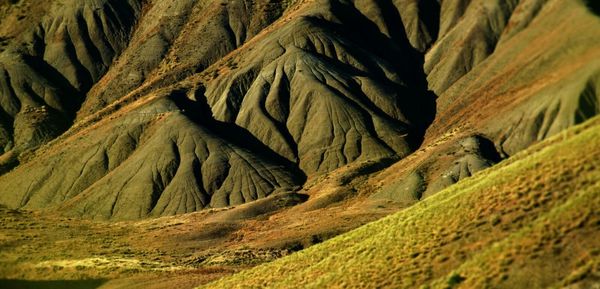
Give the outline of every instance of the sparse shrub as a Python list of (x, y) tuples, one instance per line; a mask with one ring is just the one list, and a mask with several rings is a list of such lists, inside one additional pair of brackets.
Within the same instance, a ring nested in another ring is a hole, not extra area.
[(454, 288), (465, 280), (466, 280), (466, 278), (455, 272), (456, 273), (452, 273), (452, 274), (449, 278), (447, 283), (448, 287), (446, 288)]
[(490, 222), (492, 226), (495, 226), (501, 223), (501, 218), (500, 216), (496, 214), (497, 215), (493, 215)]
[(52, 267), (52, 270), (55, 272), (65, 269), (61, 266), (56, 265)]

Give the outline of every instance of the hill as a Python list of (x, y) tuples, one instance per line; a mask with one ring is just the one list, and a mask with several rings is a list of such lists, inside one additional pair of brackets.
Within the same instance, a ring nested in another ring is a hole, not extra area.
[[(33, 1), (3, 2), (3, 47), (0, 56), (0, 144), (1, 202), (11, 208), (46, 209), (84, 218), (131, 220), (193, 212), (204, 209), (240, 205), (280, 192), (293, 192), (324, 175), (349, 165), (373, 161), (386, 166), (391, 158), (400, 162), (391, 169), (394, 179), (412, 179), (424, 185), (391, 197), (383, 188), (379, 195), (386, 199), (415, 201), (436, 192), (454, 182), (598, 113), (598, 34), (600, 23), (593, 5), (580, 1), (475, 1), (449, 2), (402, 0), (387, 4), (376, 1), (250, 1), (212, 2), (92, 1), (56, 0), (35, 6)], [(444, 142), (446, 147), (426, 151), (421, 160), (405, 157)], [(383, 185), (392, 190), (400, 184), (388, 179)], [(464, 150), (453, 157), (438, 155)], [(472, 149), (460, 149), (467, 142)]]
[[(430, 271), (425, 263), (414, 263), (407, 272), (423, 270), (414, 283), (442, 284), (452, 268), (462, 267), (467, 248), (476, 253), (494, 236), (504, 240), (544, 215), (564, 201), (580, 197), (565, 187), (578, 184), (567, 172), (548, 181), (544, 174), (559, 173), (555, 168), (530, 167), (549, 192), (539, 191), (549, 203), (538, 204), (526, 195), (497, 204), (461, 187), (437, 194), (473, 176), (483, 184), (481, 172), (495, 176), (537, 149), (558, 141), (557, 135), (600, 114), (600, 7), (593, 0), (283, 0), (160, 0), (0, 0), (0, 278), (23, 280), (119, 279), (105, 285), (110, 288), (154, 285), (158, 288), (178, 285), (187, 288), (302, 250), (406, 208), (401, 218), (429, 217), (419, 224), (435, 230), (418, 241), (428, 247), (455, 237), (453, 231), (442, 231), (444, 222), (463, 211), (442, 206), (443, 200), (457, 202), (455, 194), (484, 211), (465, 215), (476, 219), (488, 209), (503, 226), (480, 225), (467, 233), (455, 223), (448, 227), (469, 243), (452, 249), (460, 256)], [(582, 144), (565, 143), (562, 148), (587, 159), (595, 150)], [(512, 220), (516, 227), (504, 226), (503, 210), (532, 212)], [(437, 252), (432, 246), (427, 250), (401, 251), (417, 261)], [(559, 284), (566, 273), (545, 277), (543, 284)], [(531, 180), (516, 178), (513, 188), (529, 188)], [(576, 162), (563, 165), (578, 172), (587, 164)], [(586, 231), (577, 231), (572, 240), (588, 240)], [(440, 213), (423, 209), (434, 201)], [(576, 270), (577, 265), (566, 262), (559, 267)], [(564, 197), (546, 194), (565, 190)], [(593, 207), (596, 198), (590, 197), (587, 206)], [(464, 279), (468, 270), (452, 278)]]
[(594, 288), (600, 283), (600, 241), (597, 237), (600, 224), (600, 173), (600, 119), (595, 119), (532, 147), (495, 167), (479, 173), (405, 210), (292, 255), (207, 285), (201, 288), (454, 288)]

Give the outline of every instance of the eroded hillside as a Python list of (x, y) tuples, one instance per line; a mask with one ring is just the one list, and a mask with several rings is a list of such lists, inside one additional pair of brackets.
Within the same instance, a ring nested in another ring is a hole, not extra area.
[[(315, 192), (308, 196), (327, 195), (314, 189), (330, 173), (361, 177), (382, 171), (353, 193), (333, 192), (324, 207), (352, 198), (353, 202), (411, 204), (598, 113), (600, 30), (597, 5), (591, 2), (555, 0), (491, 1), (362, 0), (274, 1), (110, 1), (21, 1), (1, 1), (0, 104), (0, 202), (12, 208), (47, 209), (69, 215), (103, 219), (132, 219), (188, 213), (203, 209), (240, 205), (278, 193)], [(349, 189), (347, 180), (338, 186)]]
[[(312, 245), (412, 205), (597, 115), (600, 111), (600, 6), (593, 0), (391, 0), (216, 0), (89, 0), (0, 0), (0, 203), (7, 218), (0, 240), (3, 249), (0, 276), (29, 279), (51, 276), (58, 278), (115, 278), (134, 275), (131, 265), (147, 276), (157, 267), (188, 271), (216, 264), (233, 267), (218, 268), (188, 287)], [(35, 223), (24, 233), (18, 233), (32, 216), (46, 227), (59, 220), (74, 228), (88, 228), (94, 232), (74, 239), (53, 233), (77, 234), (70, 229), (39, 233)], [(80, 264), (82, 260), (96, 260), (99, 254), (117, 272), (86, 265), (79, 270), (55, 264)], [(92, 245), (72, 253), (56, 253), (79, 239)], [(131, 249), (127, 252), (104, 250), (111, 242)], [(119, 231), (116, 237), (97, 241), (94, 236)], [(31, 241), (36, 235), (35, 250), (21, 244)], [(124, 288), (138, 281), (124, 280)]]
[[(57, 207), (77, 215), (105, 218), (131, 218), (189, 212), (203, 208), (240, 204), (266, 196), (275, 191), (295, 191), (307, 177), (329, 172), (353, 162), (403, 157), (419, 146), (426, 127), (433, 120), (434, 95), (428, 91), (422, 68), (423, 52), (433, 41), (434, 17), (425, 19), (419, 5), (411, 1), (385, 5), (374, 1), (351, 3), (333, 1), (286, 3), (232, 1), (228, 2), (119, 3), (98, 1), (93, 3), (54, 3), (40, 25), (30, 32), (32, 39), (15, 40), (3, 54), (11, 59), (27, 57), (33, 61), (7, 66), (4, 98), (12, 105), (5, 108), (5, 168), (22, 164), (1, 179), (8, 194), (2, 194), (2, 201), (12, 207), (37, 208)], [(43, 92), (33, 89), (15, 90), (19, 83), (10, 71), (15, 66), (37, 76), (24, 79), (25, 87), (43, 86)], [(56, 74), (33, 69), (35, 63), (41, 63)], [(40, 149), (34, 149), (66, 130), (65, 134)], [(28, 178), (15, 178), (11, 176), (27, 171)], [(45, 79), (47, 74), (61, 79)], [(70, 9), (57, 9), (66, 4)]]

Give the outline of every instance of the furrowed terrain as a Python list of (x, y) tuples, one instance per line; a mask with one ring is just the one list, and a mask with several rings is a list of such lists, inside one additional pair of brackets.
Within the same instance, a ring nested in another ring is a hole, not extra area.
[(600, 241), (597, 236), (600, 229), (600, 119), (595, 119), (532, 147), (491, 169), (479, 173), (403, 211), (292, 255), (207, 285), (201, 288), (480, 288), (597, 288), (600, 283)]
[[(373, 272), (373, 282), (393, 287), (514, 286), (524, 283), (534, 287), (565, 286), (570, 272), (586, 271), (581, 289), (595, 282), (597, 266), (593, 236), (596, 215), (589, 213), (582, 225), (557, 237), (540, 230), (542, 220), (559, 231), (569, 226), (568, 219), (597, 205), (593, 144), (597, 121), (586, 122), (600, 114), (600, 6), (591, 0), (390, 0), (253, 0), (126, 0), (0, 0), (0, 280), (96, 280), (107, 288), (194, 287), (235, 272), (283, 257), (399, 211), (396, 215), (269, 266), (298, 262), (309, 269), (290, 273), (282, 280), (277, 274), (261, 275), (269, 269), (280, 273), (282, 267), (262, 267), (238, 286), (344, 286), (362, 287)], [(394, 251), (387, 268), (368, 270), (358, 263)], [(525, 228), (549, 240), (530, 254)], [(511, 249), (508, 264), (495, 266), (499, 259), (491, 244)], [(536, 283), (518, 274), (519, 266), (530, 267)], [(337, 261), (348, 264), (352, 277), (329, 270), (342, 267)], [(386, 242), (389, 238), (412, 240), (397, 248)], [(542, 158), (544, 150), (565, 154), (564, 158)], [(554, 253), (545, 249), (548, 241), (566, 250)], [(535, 167), (526, 162), (526, 154), (536, 154)], [(224, 279), (229, 286), (247, 277)], [(574, 257), (588, 254), (582, 265)], [(555, 268), (541, 266), (557, 261)]]

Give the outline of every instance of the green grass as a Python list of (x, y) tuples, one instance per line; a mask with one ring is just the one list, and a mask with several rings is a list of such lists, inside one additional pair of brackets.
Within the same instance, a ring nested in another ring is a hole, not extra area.
[(282, 259), (225, 278), (200, 288), (476, 288), (558, 288), (575, 285), (585, 288), (600, 283), (600, 174), (600, 119), (597, 118), (532, 147), (495, 167), (477, 174), (406, 210)]

